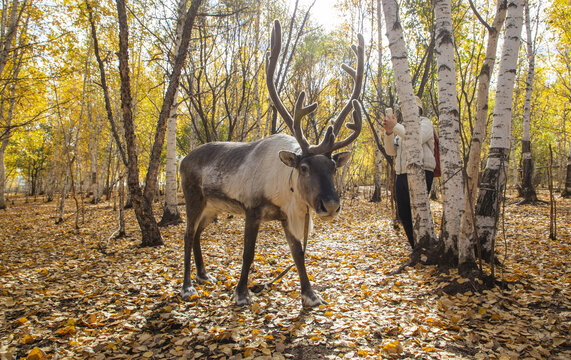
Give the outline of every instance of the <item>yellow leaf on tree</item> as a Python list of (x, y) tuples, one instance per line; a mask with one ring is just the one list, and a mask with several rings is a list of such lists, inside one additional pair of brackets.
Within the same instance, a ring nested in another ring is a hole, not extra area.
[(26, 317), (22, 317), (17, 320), (20, 324), (24, 324), (24, 323), (28, 322), (28, 319)]

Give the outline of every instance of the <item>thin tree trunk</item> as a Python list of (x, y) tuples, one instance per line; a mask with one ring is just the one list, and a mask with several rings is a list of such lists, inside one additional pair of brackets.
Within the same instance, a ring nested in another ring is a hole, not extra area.
[(389, 40), (389, 46), (391, 53), (391, 60), (395, 76), (395, 84), (402, 104), (401, 109), (406, 130), (405, 146), (407, 150), (407, 171), (413, 222), (415, 249), (419, 249), (431, 247), (435, 244), (436, 238), (434, 234), (433, 224), (430, 209), (422, 160), (422, 149), (420, 137), (420, 119), (411, 80), (407, 53), (398, 11), (398, 6), (395, 0), (382, 0), (383, 7), (386, 23), (387, 36)]
[(500, 210), (500, 204), (503, 197), (503, 192), (506, 185), (511, 138), (512, 122), (512, 109), (514, 84), (522, 25), (523, 0), (509, 0), (508, 7), (502, 53), (498, 78), (490, 147), (486, 168), (483, 175), (475, 211), (482, 253), (486, 259), (493, 255), (492, 243), (495, 238)]
[[(182, 221), (177, 205), (177, 183), (176, 179), (177, 173), (176, 150), (177, 111), (177, 104), (173, 104), (167, 123), (167, 141), (166, 172), (165, 201), (162, 217), (157, 226), (162, 226), (175, 225), (181, 223)], [(179, 0), (177, 15), (176, 38), (175, 40), (174, 53), (178, 54), (182, 39), (182, 32), (185, 20), (187, 0)], [(177, 93), (175, 90), (175, 103)], [(173, 61), (169, 60), (170, 64)]]
[[(375, 146), (375, 163), (374, 172), (375, 170), (374, 177), (374, 190), (370, 200), (372, 202), (380, 202), (382, 198), (381, 194), (382, 190), (382, 172), (383, 168), (382, 163), (383, 156), (378, 146)], [(380, 133), (379, 129), (374, 129), (377, 133), (379, 138), (382, 138), (382, 134)], [(381, 114), (378, 118), (379, 119), (383, 118)]]
[(460, 221), (463, 210), (464, 186), (462, 176), (462, 164), (459, 146), (460, 142), (460, 135), (459, 116), (456, 86), (456, 72), (454, 58), (454, 41), (451, 4), (450, 0), (434, 0), (434, 6), (436, 38), (435, 50), (437, 59), (438, 77), (439, 136), (439, 145), (442, 173), (443, 216), (440, 239), (444, 246), (441, 260), (450, 263), (456, 264), (458, 255), (457, 248), (458, 239), (460, 235)]
[(531, 33), (529, 7), (528, 1), (525, 1), (525, 23), (527, 39), (527, 49), (528, 71), (526, 82), (526, 88), (523, 115), (523, 132), (521, 140), (522, 152), (522, 172), (521, 185), (519, 188), (520, 195), (523, 199), (522, 203), (537, 202), (537, 196), (532, 182), (533, 168), (533, 162), (531, 148), (530, 128), (531, 126), (531, 101), (533, 86), (533, 82), (535, 71), (535, 56), (534, 41)]
[[(258, 70), (255, 71), (253, 94), (253, 100), (255, 105), (256, 113), (256, 124), (257, 128), (256, 135), (256, 139), (260, 139), (262, 136), (262, 128), (261, 121), (262, 115), (260, 103), (259, 76)], [(259, 54), (260, 30), (260, 22), (262, 5), (260, 0), (257, 0), (256, 9), (256, 15), (254, 27), (254, 37), (255, 55), (254, 64), (259, 64)]]
[[(123, 120), (125, 135), (125, 141), (127, 152), (127, 181), (132, 200), (136, 218), (142, 233), (142, 239), (141, 246), (156, 246), (164, 244), (153, 213), (152, 202), (152, 195), (148, 196), (144, 195), (139, 183), (139, 179), (138, 156), (136, 146), (136, 141), (132, 108), (131, 85), (130, 86), (128, 43), (128, 28), (125, 0), (116, 0), (119, 23), (119, 50), (118, 54), (119, 62), (119, 68), (121, 83), (121, 109)], [(154, 189), (155, 181), (150, 188)], [(148, 182), (145, 186), (149, 186)]]
[(65, 203), (65, 199), (67, 194), (67, 190), (69, 177), (69, 170), (66, 166), (66, 173), (64, 183), (63, 181), (61, 193), (60, 202), (58, 206), (58, 217), (55, 223), (58, 224), (64, 221), (64, 217)]
[[(6, 209), (5, 187), (6, 185), (6, 177), (5, 162), (4, 164), (5, 158), (5, 149), (7, 144), (7, 140), (2, 142), (0, 145), (0, 209)], [(3, 144), (6, 143), (6, 145)]]
[(566, 175), (565, 179), (565, 185), (561, 195), (566, 198), (571, 196), (571, 144), (569, 148), (569, 153), (567, 157)]
[(13, 0), (11, 4), (8, 2), (3, 2), (2, 22), (1, 27), (3, 31), (0, 37), (2, 41), (0, 44), (0, 76), (4, 77), (3, 72), (14, 46), (14, 39), (16, 39), (18, 27), (23, 14), (28, 4), (28, 0), (24, 0), (21, 6), (18, 0)]
[(480, 161), (482, 144), (484, 140), (486, 131), (488, 115), (489, 91), (489, 87), (495, 64), (498, 41), (500, 32), (505, 20), (507, 9), (507, 4), (505, 0), (498, 0), (495, 17), (492, 26), (487, 26), (488, 30), (488, 35), (485, 59), (479, 74), (478, 81), (476, 108), (476, 117), (472, 135), (466, 168), (466, 196), (464, 197), (463, 214), (461, 221), (461, 229), (462, 233), (459, 239), (458, 246), (458, 252), (459, 268), (460, 272), (469, 271), (476, 268), (475, 254), (476, 246), (476, 242), (474, 230), (475, 228), (472, 217), (474, 213), (474, 208), (477, 197), (476, 191), (477, 187), (480, 168)]
[[(377, 12), (377, 31), (378, 53), (377, 80), (377, 97), (379, 105), (377, 106), (376, 113), (376, 117), (380, 122), (383, 117), (383, 113), (381, 105), (383, 96), (382, 91), (383, 72), (382, 65), (382, 17), (381, 0), (376, 0)], [(374, 191), (370, 201), (373, 202), (380, 202), (382, 197), (381, 195), (382, 189), (382, 169), (383, 171), (382, 162), (383, 156), (377, 145), (375, 148), (375, 162), (374, 185)], [(373, 128), (372, 131), (376, 131), (379, 138), (381, 138), (380, 127), (377, 129)]]
[[(167, 89), (161, 109), (155, 133), (155, 138), (151, 152), (145, 184), (145, 196), (152, 202), (152, 195), (156, 186), (158, 170), (160, 163), (160, 156), (164, 142), (166, 126), (167, 120), (171, 113), (171, 108), (175, 101), (175, 96), (177, 92), (182, 68), (186, 59), (190, 40), (191, 33), (195, 18), (202, 0), (192, 0), (191, 4), (186, 14), (182, 34), (182, 39), (178, 53), (176, 54), (175, 61)], [(118, 4), (123, 1), (119, 0)]]
[(553, 175), (552, 170), (553, 166), (553, 153), (552, 148), (550, 143), (549, 148), (549, 160), (548, 175), (550, 199), (550, 218), (549, 237), (552, 241), (557, 239), (557, 213), (556, 202), (553, 195)]
[[(2, 130), (0, 134), (0, 209), (6, 209), (5, 189), (6, 185), (5, 150), (7, 148), (12, 131), (11, 127), (14, 114), (14, 110), (17, 100), (17, 96), (16, 92), (17, 88), (19, 74), (23, 60), (24, 55), (24, 51), (20, 50), (12, 50), (14, 44), (23, 43), (23, 36), (27, 31), (28, 23), (27, 19), (21, 26), (19, 26), (19, 21), (28, 1), (23, 2), (21, 9), (19, 9), (19, 1), (15, 0), (12, 4), (9, 18), (7, 13), (8, 7), (6, 7), (2, 15), (1, 29), (2, 28), (0, 48), (0, 75), (9, 85), (4, 85), (1, 92), (0, 111), (0, 129)], [(12, 65), (9, 73), (3, 73), (5, 66), (10, 56), (12, 59)], [(6, 115), (4, 112), (4, 104), (7, 103), (8, 109)], [(20, 27), (20, 40), (17, 40), (18, 27)], [(3, 93), (8, 89), (8, 97)]]

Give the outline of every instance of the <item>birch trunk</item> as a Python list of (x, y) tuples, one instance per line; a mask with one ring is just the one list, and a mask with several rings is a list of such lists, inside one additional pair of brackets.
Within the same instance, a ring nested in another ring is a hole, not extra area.
[(461, 229), (462, 233), (459, 239), (458, 248), (459, 271), (468, 271), (476, 267), (475, 257), (476, 243), (474, 230), (475, 226), (473, 219), (480, 165), (481, 149), (485, 137), (488, 114), (489, 92), (489, 87), (495, 64), (498, 41), (500, 32), (505, 20), (507, 9), (505, 0), (498, 0), (495, 16), (492, 26), (488, 27), (488, 35), (485, 60), (479, 73), (476, 106), (476, 119), (473, 129), (468, 160), (466, 167), (466, 173), (465, 184), (466, 190), (463, 207), (463, 215), (461, 221)]
[[(254, 83), (253, 95), (256, 112), (256, 125), (257, 123), (256, 139), (260, 139), (263, 135), (262, 130), (262, 125), (261, 121), (262, 117), (260, 96), (259, 83), (259, 73), (256, 69), (254, 79), (253, 83)], [(259, 51), (256, 49), (259, 49), (260, 35), (260, 22), (262, 5), (260, 0), (258, 0), (256, 5), (256, 15), (254, 27), (255, 47), (255, 55), (254, 64), (259, 64)]]
[[(24, 1), (21, 7), (18, 0), (14, 0), (11, 4), (9, 2), (3, 3), (4, 7), (1, 19), (0, 30), (0, 76), (5, 82), (1, 91), (0, 112), (0, 127), (2, 134), (0, 137), (0, 209), (6, 209), (6, 203), (5, 195), (6, 183), (5, 152), (11, 135), (11, 128), (15, 105), (17, 101), (16, 95), (16, 91), (20, 69), (23, 61), (24, 51), (18, 47), (23, 46), (24, 38), (28, 24), (28, 20), (24, 20), (20, 26), (20, 21), (28, 2)], [(10, 58), (12, 63), (10, 71), (4, 74), (4, 69)], [(4, 107), (7, 103), (8, 110), (6, 114), (4, 112)], [(20, 30), (20, 39), (18, 39), (18, 30)], [(3, 93), (8, 90), (8, 94)], [(16, 44), (17, 48), (13, 49)]]
[[(381, 0), (376, 0), (377, 12), (377, 27), (378, 57), (377, 80), (377, 97), (379, 101), (379, 105), (376, 110), (377, 110), (376, 116), (379, 122), (382, 122), (383, 114), (381, 106), (382, 98), (382, 77), (383, 73), (382, 68), (382, 21)], [(375, 162), (374, 185), (374, 191), (370, 202), (377, 202), (381, 201), (382, 181), (382, 162), (383, 156), (377, 145), (375, 148)], [(379, 129), (373, 130), (377, 132), (379, 140), (382, 136), (380, 126)]]
[(66, 168), (65, 179), (62, 185), (61, 195), (60, 199), (60, 203), (58, 205), (58, 217), (55, 223), (56, 224), (63, 222), (65, 206), (65, 201), (67, 194), (67, 190), (69, 179), (69, 170), (66, 165)]
[(5, 189), (6, 185), (6, 181), (5, 160), (5, 149), (8, 143), (7, 138), (6, 139), (1, 142), (3, 143), (0, 143), (0, 210), (2, 209), (6, 209)]
[(520, 195), (523, 199), (522, 203), (537, 202), (537, 196), (532, 182), (533, 168), (534, 168), (531, 149), (530, 127), (531, 109), (531, 101), (533, 86), (533, 82), (535, 70), (535, 62), (534, 43), (530, 26), (529, 2), (525, 1), (525, 23), (527, 39), (527, 49), (528, 71), (526, 79), (526, 88), (523, 115), (523, 129), (521, 141), (522, 151), (522, 172), (521, 185), (519, 188)]
[(512, 110), (514, 83), (522, 26), (523, 0), (509, 0), (508, 5), (508, 10), (504, 35), (502, 52), (497, 85), (496, 98), (489, 153), (486, 166), (480, 186), (480, 190), (475, 211), (482, 254), (486, 259), (493, 255), (493, 242), (495, 238), (503, 193), (506, 184), (512, 126)]
[[(375, 165), (374, 170), (375, 168), (374, 179), (374, 190), (370, 200), (372, 202), (380, 202), (382, 198), (381, 194), (382, 190), (382, 169), (383, 171), (382, 162), (383, 156), (378, 146), (375, 146)], [(379, 138), (383, 138), (380, 129), (375, 129)], [(380, 119), (383, 117), (380, 111), (380, 106), (379, 108), (379, 114), (377, 118)]]
[[(98, 152), (100, 136), (101, 132), (100, 131), (99, 117), (95, 116), (95, 122), (94, 124), (93, 111), (92, 103), (88, 101), (87, 105), (87, 110), (88, 120), (90, 124), (93, 124), (90, 135), (90, 142), (89, 144), (91, 157), (90, 158), (90, 191), (92, 194), (92, 203), (98, 203), (101, 198), (101, 191), (98, 161)], [(103, 169), (106, 167), (104, 165)]]
[[(177, 205), (177, 174), (176, 151), (177, 110), (176, 98), (178, 91), (175, 90), (174, 100), (175, 104), (171, 108), (170, 116), (167, 121), (167, 139), (166, 170), (165, 199), (162, 218), (157, 226), (162, 226), (175, 225), (181, 223), (182, 221)], [(174, 50), (174, 54), (177, 54), (181, 45), (182, 37), (182, 31), (186, 14), (186, 8), (187, 0), (180, 0), (178, 5), (177, 16), (176, 36)], [(172, 60), (168, 61), (172, 64)]]
[(420, 134), (420, 119), (412, 85), (405, 42), (398, 12), (398, 6), (395, 0), (382, 0), (383, 10), (385, 16), (387, 36), (389, 40), (389, 46), (395, 79), (395, 85), (401, 101), (401, 109), (406, 130), (406, 136), (404, 143), (407, 150), (407, 171), (412, 213), (415, 249), (432, 247), (436, 241), (430, 209), (422, 160), (422, 150)]
[[(4, 97), (0, 103), (0, 119), (4, 124), (5, 128), (5, 132), (1, 138), (0, 136), (0, 209), (6, 209), (5, 191), (6, 183), (5, 156), (5, 151), (9, 142), (10, 137), (11, 133), (11, 125), (13, 117), (14, 108), (16, 101), (16, 96), (15, 92), (16, 88), (15, 84), (12, 84), (9, 97), (9, 104), (8, 113), (4, 115)], [(17, 76), (17, 71), (15, 75)]]
[(457, 263), (457, 244), (460, 233), (460, 221), (463, 210), (462, 206), (464, 194), (462, 174), (462, 164), (459, 146), (460, 142), (459, 116), (456, 86), (456, 74), (454, 58), (454, 41), (451, 6), (450, 0), (435, 0), (434, 5), (436, 40), (435, 49), (437, 61), (438, 75), (439, 134), (440, 152), (442, 171), (443, 217), (440, 239), (444, 246), (444, 252), (441, 259), (450, 262)]

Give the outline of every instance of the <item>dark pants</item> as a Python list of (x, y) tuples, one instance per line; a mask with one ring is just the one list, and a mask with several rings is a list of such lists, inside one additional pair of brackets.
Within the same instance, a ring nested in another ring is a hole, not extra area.
[[(414, 249), (414, 244), (413, 229), (411, 209), (407, 174), (396, 175), (395, 186), (395, 196), (398, 214), (411, 247)], [(434, 172), (425, 170), (427, 189), (429, 195), (433, 180)]]

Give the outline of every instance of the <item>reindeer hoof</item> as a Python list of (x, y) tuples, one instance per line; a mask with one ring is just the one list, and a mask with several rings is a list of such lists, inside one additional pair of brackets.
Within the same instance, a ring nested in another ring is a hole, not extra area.
[(183, 300), (189, 300), (193, 298), (193, 295), (198, 296), (198, 294), (195, 288), (192, 285), (186, 288), (183, 288), (181, 292), (181, 296)]
[(197, 283), (202, 284), (204, 284), (208, 282), (212, 284), (213, 285), (215, 285), (217, 282), (216, 278), (209, 274), (205, 273), (204, 275), (198, 275), (198, 273), (194, 279)]
[(233, 296), (233, 297), (237, 306), (243, 306), (251, 304), (252, 302), (250, 295), (248, 290), (247, 289), (245, 293), (240, 293), (236, 290)]
[(303, 307), (313, 307), (321, 305), (325, 305), (328, 303), (325, 301), (318, 295), (315, 292), (311, 291), (311, 293), (306, 294), (302, 294), (302, 303)]

